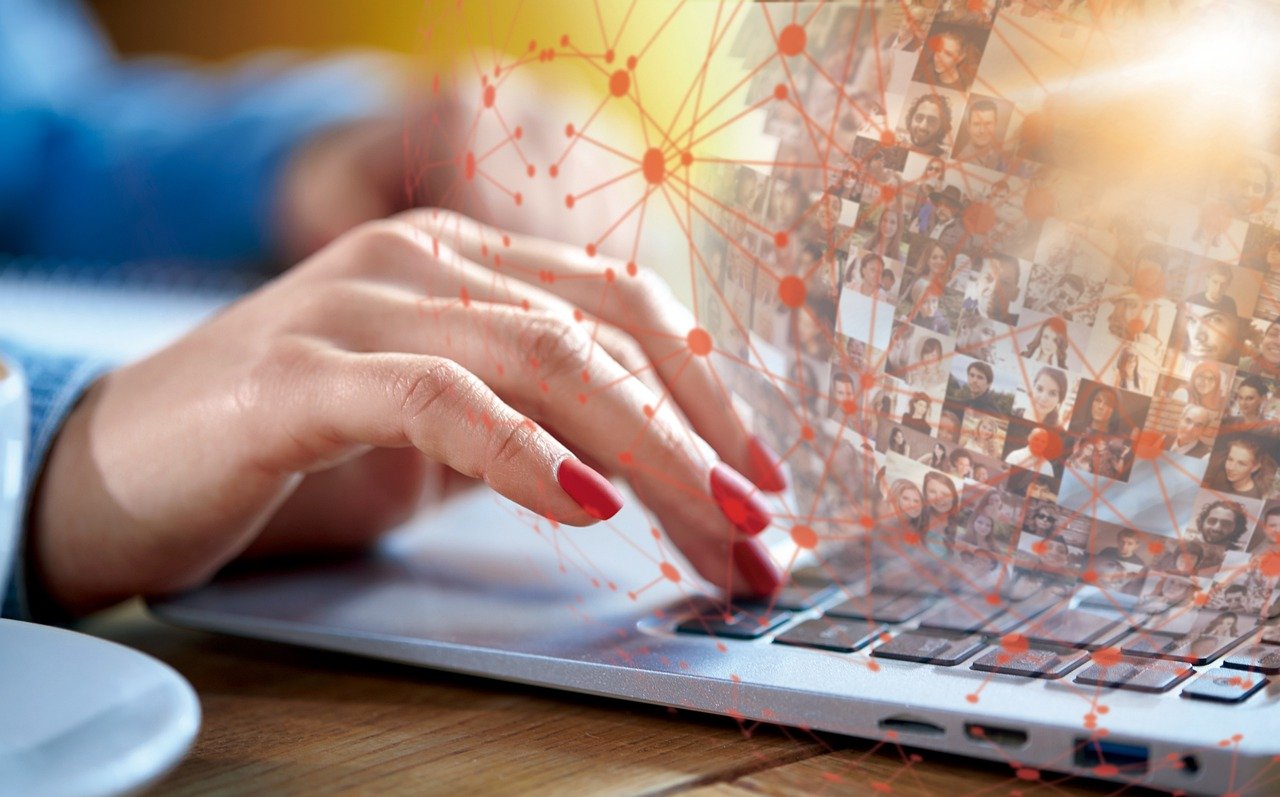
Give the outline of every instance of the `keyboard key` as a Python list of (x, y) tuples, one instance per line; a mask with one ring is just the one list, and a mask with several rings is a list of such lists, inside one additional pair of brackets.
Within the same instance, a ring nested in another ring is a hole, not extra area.
[(1280, 645), (1280, 626), (1274, 625), (1264, 626), (1261, 638), (1261, 642), (1267, 644)]
[(696, 615), (685, 620), (677, 626), (678, 632), (744, 640), (757, 639), (788, 620), (791, 616), (790, 612), (778, 611), (767, 613), (758, 613), (747, 611), (734, 611), (727, 614), (710, 612)]
[(1062, 608), (1051, 612), (1039, 618), (1021, 630), (1031, 643), (1082, 648), (1096, 641), (1100, 641), (1111, 632), (1120, 630), (1120, 623), (1116, 619), (1079, 609)]
[(1169, 690), (1188, 678), (1195, 671), (1189, 666), (1177, 662), (1147, 659), (1121, 658), (1114, 664), (1107, 666), (1094, 662), (1075, 678), (1075, 683), (1123, 689), (1149, 693), (1161, 693)]
[(827, 569), (815, 566), (810, 566), (793, 570), (790, 575), (792, 584), (808, 586), (812, 588), (828, 587), (835, 583), (831, 574)]
[(1237, 651), (1231, 655), (1223, 662), (1223, 666), (1235, 669), (1262, 673), (1268, 675), (1280, 675), (1280, 647), (1274, 645), (1256, 644), (1244, 649)]
[(1157, 658), (1184, 662), (1198, 666), (1204, 665), (1218, 658), (1238, 642), (1238, 638), (1202, 635), (1184, 635), (1174, 636), (1150, 632), (1137, 632), (1123, 643), (1122, 652), (1127, 655)]
[(1030, 648), (1013, 652), (995, 648), (977, 660), (970, 666), (975, 670), (1025, 677), (1056, 680), (1061, 678), (1088, 660), (1088, 654), (1081, 651), (1070, 649), (1053, 650), (1038, 648)]
[[(995, 613), (988, 616), (980, 626), (971, 629), (971, 631), (988, 636), (999, 636), (1013, 631), (1045, 611), (1061, 603), (1061, 598), (1046, 594), (1031, 597), (1015, 603), (1005, 603), (1001, 606), (987, 604), (984, 599), (982, 605), (990, 607)], [(961, 627), (952, 630), (965, 631), (965, 628)], [(983, 600), (974, 597), (973, 601)], [(925, 625), (923, 619), (920, 624)]]
[(828, 616), (856, 619), (868, 619), (885, 623), (902, 623), (921, 613), (933, 603), (933, 599), (926, 596), (907, 594), (897, 594), (874, 591), (866, 595), (853, 597), (825, 611)]
[(810, 647), (839, 652), (854, 652), (866, 646), (884, 631), (884, 627), (866, 620), (846, 619), (824, 617), (804, 622), (773, 639), (775, 643), (805, 647)]
[(921, 628), (939, 629), (964, 633), (973, 633), (983, 629), (995, 618), (1005, 612), (1004, 605), (994, 605), (987, 603), (979, 596), (967, 601), (949, 600), (935, 607), (921, 617), (919, 624)]
[(923, 631), (905, 631), (872, 651), (872, 655), (878, 657), (913, 662), (946, 666), (953, 666), (962, 662), (980, 650), (985, 645), (980, 637), (936, 634)]
[(1268, 684), (1268, 679), (1258, 674), (1243, 672), (1237, 669), (1217, 668), (1206, 672), (1182, 690), (1181, 696), (1187, 698), (1226, 703), (1237, 703), (1242, 702)]
[(793, 611), (802, 611), (812, 608), (834, 594), (837, 589), (834, 585), (808, 585), (791, 583), (783, 587), (771, 597), (762, 600), (738, 601), (736, 605), (747, 609), (765, 610), (769, 608)]

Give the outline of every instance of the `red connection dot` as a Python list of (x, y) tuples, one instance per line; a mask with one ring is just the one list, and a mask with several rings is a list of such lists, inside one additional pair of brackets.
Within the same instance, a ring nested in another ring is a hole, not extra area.
[(776, 100), (783, 101), (788, 97), (788, 89), (786, 85), (780, 83), (775, 86), (773, 94)]
[(996, 212), (990, 204), (983, 202), (976, 202), (969, 205), (962, 214), (962, 223), (966, 231), (973, 235), (984, 235), (994, 228), (996, 221)]
[(496, 94), (495, 86), (491, 85), (486, 85), (483, 94), (483, 103), (486, 108), (491, 107), (494, 105)]
[(789, 242), (789, 234), (785, 231), (780, 231), (774, 234), (774, 238), (775, 246), (779, 248), (785, 248)]
[(1135, 457), (1152, 460), (1158, 458), (1163, 451), (1164, 435), (1152, 430), (1144, 430), (1139, 433), (1135, 447)]
[(467, 152), (464, 159), (464, 175), (465, 179), (470, 180), (474, 179), (477, 167), (476, 162), (476, 158), (473, 152)]
[(1046, 429), (1034, 429), (1028, 437), (1028, 448), (1033, 455), (1041, 459), (1052, 460), (1060, 456), (1063, 450), (1063, 442), (1061, 436), (1056, 433)]
[(621, 97), (626, 95), (629, 91), (631, 80), (630, 76), (626, 70), (617, 70), (611, 75), (609, 85), (611, 94), (616, 97)]
[(690, 350), (694, 355), (701, 356), (707, 356), (712, 350), (712, 340), (711, 336), (705, 329), (699, 328), (695, 328), (688, 333), (687, 338), (687, 344)]
[(809, 550), (815, 548), (818, 541), (818, 537), (815, 531), (808, 526), (802, 525), (795, 525), (791, 531), (791, 538), (798, 548)]
[(674, 583), (678, 583), (680, 580), (680, 575), (677, 569), (672, 563), (665, 561), (660, 564), (660, 569), (664, 577)]
[(647, 182), (655, 185), (661, 183), (665, 175), (665, 159), (662, 151), (655, 147), (647, 150), (644, 154), (642, 162), (642, 172)]
[(806, 293), (806, 288), (802, 279), (798, 276), (790, 275), (783, 278), (780, 282), (778, 291), (779, 297), (784, 306), (794, 309), (800, 307), (804, 304)]
[(805, 30), (800, 24), (792, 23), (783, 28), (778, 39), (778, 49), (784, 56), (795, 57), (804, 51), (807, 41), (807, 35)]
[(1000, 641), (1001, 648), (1007, 652), (1015, 654), (1025, 652), (1030, 647), (1027, 638), (1021, 634), (1011, 633), (1003, 636)]

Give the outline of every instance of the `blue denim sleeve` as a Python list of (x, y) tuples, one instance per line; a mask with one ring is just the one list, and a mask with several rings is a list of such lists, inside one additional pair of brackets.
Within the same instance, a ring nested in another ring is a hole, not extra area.
[(24, 535), (33, 490), (53, 440), (65, 419), (88, 386), (111, 366), (108, 362), (60, 356), (48, 356), (24, 347), (0, 341), (0, 350), (25, 373), (29, 394), (29, 405), (26, 459), (21, 468), (22, 509), (16, 529), (5, 529), (0, 522), (0, 533), (16, 534), (11, 569), (6, 580), (8, 584), (0, 608), (0, 616), (12, 619), (63, 619), (38, 616), (40, 612), (33, 612), (39, 602), (36, 587), (24, 569)]
[(177, 258), (222, 263), (264, 260), (270, 253), (276, 184), (294, 147), (324, 128), (387, 111), (394, 104), (385, 66), (371, 58), (330, 59), (308, 64), (275, 53), (229, 69), (192, 69), (173, 60), (117, 60), (80, 4), (69, 0), (7, 0), (0, 4), (0, 251), (50, 258), (85, 258), (100, 261)]

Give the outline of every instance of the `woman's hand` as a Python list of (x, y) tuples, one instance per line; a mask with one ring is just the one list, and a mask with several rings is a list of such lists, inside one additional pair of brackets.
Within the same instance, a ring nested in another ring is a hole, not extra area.
[(53, 601), (79, 614), (137, 594), (165, 593), (198, 585), (237, 555), (361, 546), (414, 510), (424, 488), (475, 478), (536, 513), (566, 524), (589, 525), (618, 511), (620, 496), (586, 461), (623, 473), (699, 574), (735, 592), (766, 593), (777, 587), (779, 575), (754, 535), (770, 522), (759, 491), (738, 472), (750, 473), (759, 488), (782, 489), (776, 458), (742, 429), (707, 358), (709, 340), (656, 276), (564, 245), (504, 234), (455, 214), (424, 209), (359, 227), (151, 358), (110, 373), (89, 390), (55, 442), (37, 493), (28, 556)]

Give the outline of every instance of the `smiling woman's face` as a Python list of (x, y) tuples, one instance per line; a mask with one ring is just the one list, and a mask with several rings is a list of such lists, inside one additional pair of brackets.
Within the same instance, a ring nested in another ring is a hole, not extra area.
[(926, 485), (926, 498), (931, 508), (937, 513), (947, 513), (952, 509), (954, 502), (952, 492), (938, 479), (931, 479)]
[(916, 519), (921, 515), (923, 508), (923, 500), (919, 491), (915, 487), (911, 487), (901, 492), (898, 499), (898, 509), (906, 516), (911, 519)]

